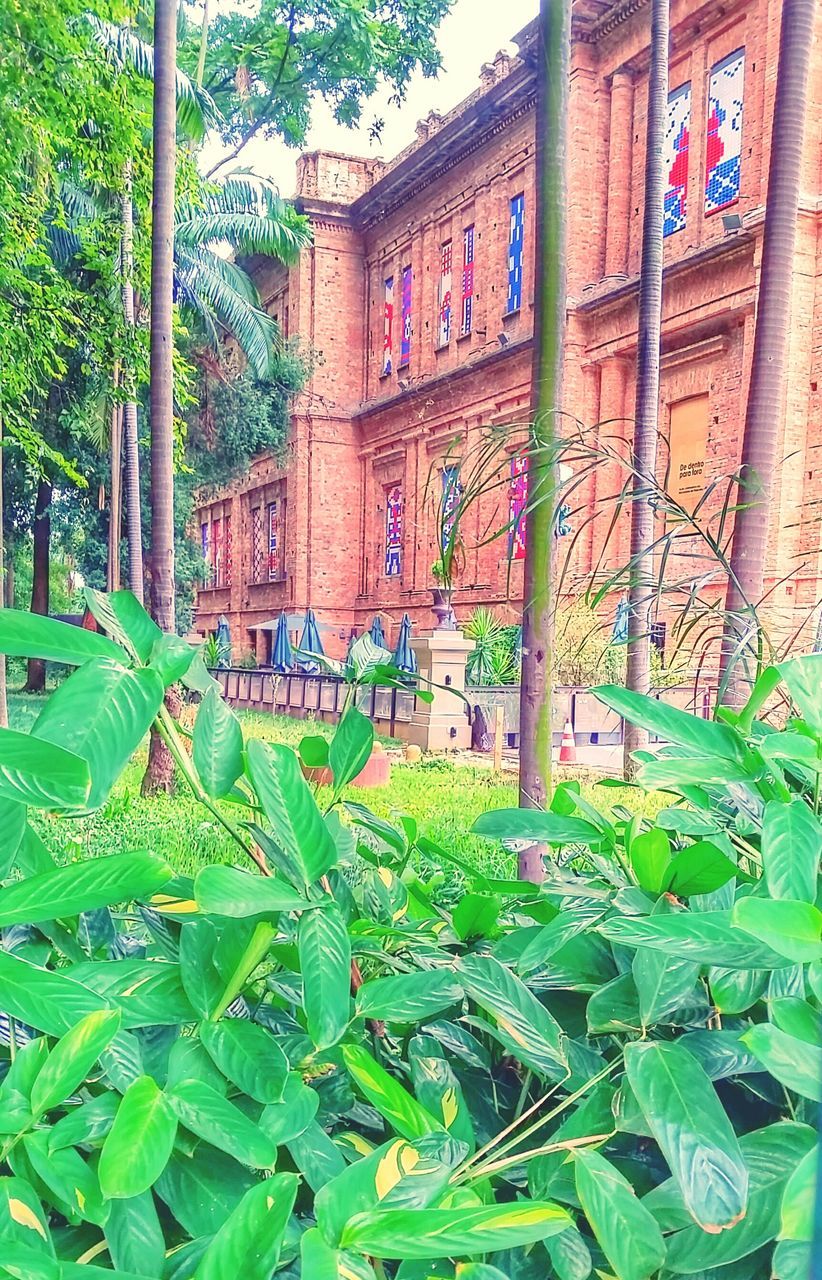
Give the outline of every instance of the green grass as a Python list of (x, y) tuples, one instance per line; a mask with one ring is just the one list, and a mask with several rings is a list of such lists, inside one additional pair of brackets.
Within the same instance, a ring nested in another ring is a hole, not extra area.
[[(90, 856), (148, 849), (167, 859), (180, 873), (191, 873), (204, 864), (237, 860), (237, 848), (219, 823), (191, 797), (181, 782), (177, 795), (144, 798), (139, 791), (147, 757), (144, 747), (136, 753), (103, 809), (85, 819), (67, 820), (43, 815), (39, 820), (41, 833), (51, 848), (67, 857)], [(517, 805), (515, 775), (495, 775), (490, 768), (461, 765), (433, 756), (414, 764), (394, 762), (390, 785), (366, 790), (350, 789), (349, 798), (368, 805), (379, 816), (390, 819), (406, 813), (416, 819), (422, 834), (476, 866), (485, 875), (510, 878), (515, 872), (515, 856), (496, 843), (470, 834), (475, 819), (486, 810)], [(240, 713), (246, 737), (259, 737), (296, 747), (305, 734), (332, 735), (328, 724), (253, 713)], [(660, 805), (636, 790), (598, 787), (592, 780), (582, 782), (583, 795), (605, 810), (617, 803), (652, 814)], [(17, 694), (10, 698), (11, 727), (28, 731), (44, 700)]]

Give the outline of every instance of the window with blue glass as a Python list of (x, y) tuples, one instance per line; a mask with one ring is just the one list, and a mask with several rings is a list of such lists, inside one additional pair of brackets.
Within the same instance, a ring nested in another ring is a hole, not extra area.
[(510, 216), (508, 258), (508, 287), (506, 312), (511, 313), (520, 309), (522, 304), (523, 278), (524, 207), (524, 194), (520, 193), (510, 200)]

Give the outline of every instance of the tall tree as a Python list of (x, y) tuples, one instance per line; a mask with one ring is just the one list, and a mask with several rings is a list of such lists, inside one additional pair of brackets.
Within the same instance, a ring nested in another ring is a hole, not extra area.
[[(3, 479), (4, 467), (2, 409), (0, 405), (0, 610), (5, 606), (6, 596), (6, 563), (4, 531), (4, 500)], [(3, 653), (0, 657), (0, 727), (8, 727), (7, 674), (6, 657)]]
[[(142, 604), (144, 597), (144, 580), (137, 405), (135, 395), (133, 369), (126, 367), (123, 378), (127, 398), (122, 407), (122, 439), (124, 456), (129, 588)], [(121, 289), (124, 321), (129, 334), (133, 335), (135, 331), (133, 228), (132, 161), (127, 160), (124, 169), (124, 181), (121, 200)]]
[[(638, 309), (638, 337), (632, 485), (627, 670), (627, 688), (644, 694), (650, 690), (651, 664), (650, 630), (653, 599), (653, 563), (654, 511), (651, 498), (654, 491), (657, 456), (661, 333), (665, 170), (664, 149), (668, 94), (669, 0), (652, 0), (642, 246)], [(627, 778), (633, 776), (632, 752), (648, 743), (647, 731), (626, 722), (624, 733), (624, 769)]]
[(785, 375), (791, 307), (804, 135), (808, 104), (809, 71), (817, 0), (783, 0), (779, 58), (772, 130), (767, 197), (751, 376), (746, 412), (726, 606), (722, 653), (723, 678), (729, 681), (726, 700), (735, 706), (745, 698), (746, 682), (740, 669), (745, 662), (736, 660), (751, 640), (750, 650), (755, 650), (756, 612), (763, 595), (774, 474), (784, 412)]
[[(557, 417), (561, 402), (566, 306), (568, 116), (571, 37), (571, 0), (541, 0), (539, 22), (536, 133), (536, 299), (529, 464), (529, 498), (526, 516), (526, 555), (524, 573), (523, 647), (520, 712), (520, 805), (543, 808), (550, 796), (552, 769), (552, 572), (557, 473)], [(519, 854), (519, 876), (537, 882), (543, 878), (543, 847), (537, 844)]]

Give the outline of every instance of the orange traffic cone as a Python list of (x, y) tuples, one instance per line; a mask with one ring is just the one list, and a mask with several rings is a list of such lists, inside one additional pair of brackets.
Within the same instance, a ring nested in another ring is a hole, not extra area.
[(564, 764), (571, 764), (576, 762), (576, 748), (572, 724), (570, 719), (566, 719), (562, 737), (559, 755), (559, 763)]

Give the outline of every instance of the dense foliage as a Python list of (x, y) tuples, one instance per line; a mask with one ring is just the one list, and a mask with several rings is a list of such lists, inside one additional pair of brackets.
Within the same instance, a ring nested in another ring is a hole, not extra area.
[[(550, 812), (506, 810), (484, 815), (475, 828), (488, 837), (546, 841), (555, 852), (543, 887), (465, 874), (470, 883), (453, 911), (436, 902), (415, 869), (420, 861), (461, 862), (420, 836), (413, 821), (384, 822), (344, 793), (372, 749), (373, 726), (350, 705), (332, 740), (310, 738), (300, 747), (305, 763), (333, 770), (332, 803), (321, 811), (293, 750), (244, 738), (191, 648), (161, 633), (127, 593), (90, 597), (107, 637), (8, 610), (0, 619), (0, 649), (77, 665), (26, 735), (0, 730), (2, 994), (5, 1073), (0, 1090), (0, 1270), (17, 1277), (226, 1277), (436, 1277), (582, 1280), (592, 1273), (632, 1280), (687, 1274), (797, 1280), (808, 1271), (815, 1148), (814, 1111), (822, 1090), (822, 916), (817, 908), (822, 703), (819, 656), (767, 671), (744, 711), (710, 723), (612, 686), (598, 696), (669, 743), (643, 759), (641, 781), (678, 797), (653, 823), (637, 816), (607, 820), (568, 783), (558, 789)], [(26, 821), (27, 807), (71, 815), (99, 808), (150, 723), (157, 722), (193, 792), (235, 838), (239, 866), (205, 867), (187, 881), (149, 852), (58, 864)], [(180, 678), (203, 691), (190, 754), (162, 702), (165, 685)], [(783, 732), (756, 721), (757, 712), (781, 678), (797, 716)], [(358, 680), (392, 681), (390, 669), (364, 667)]]

